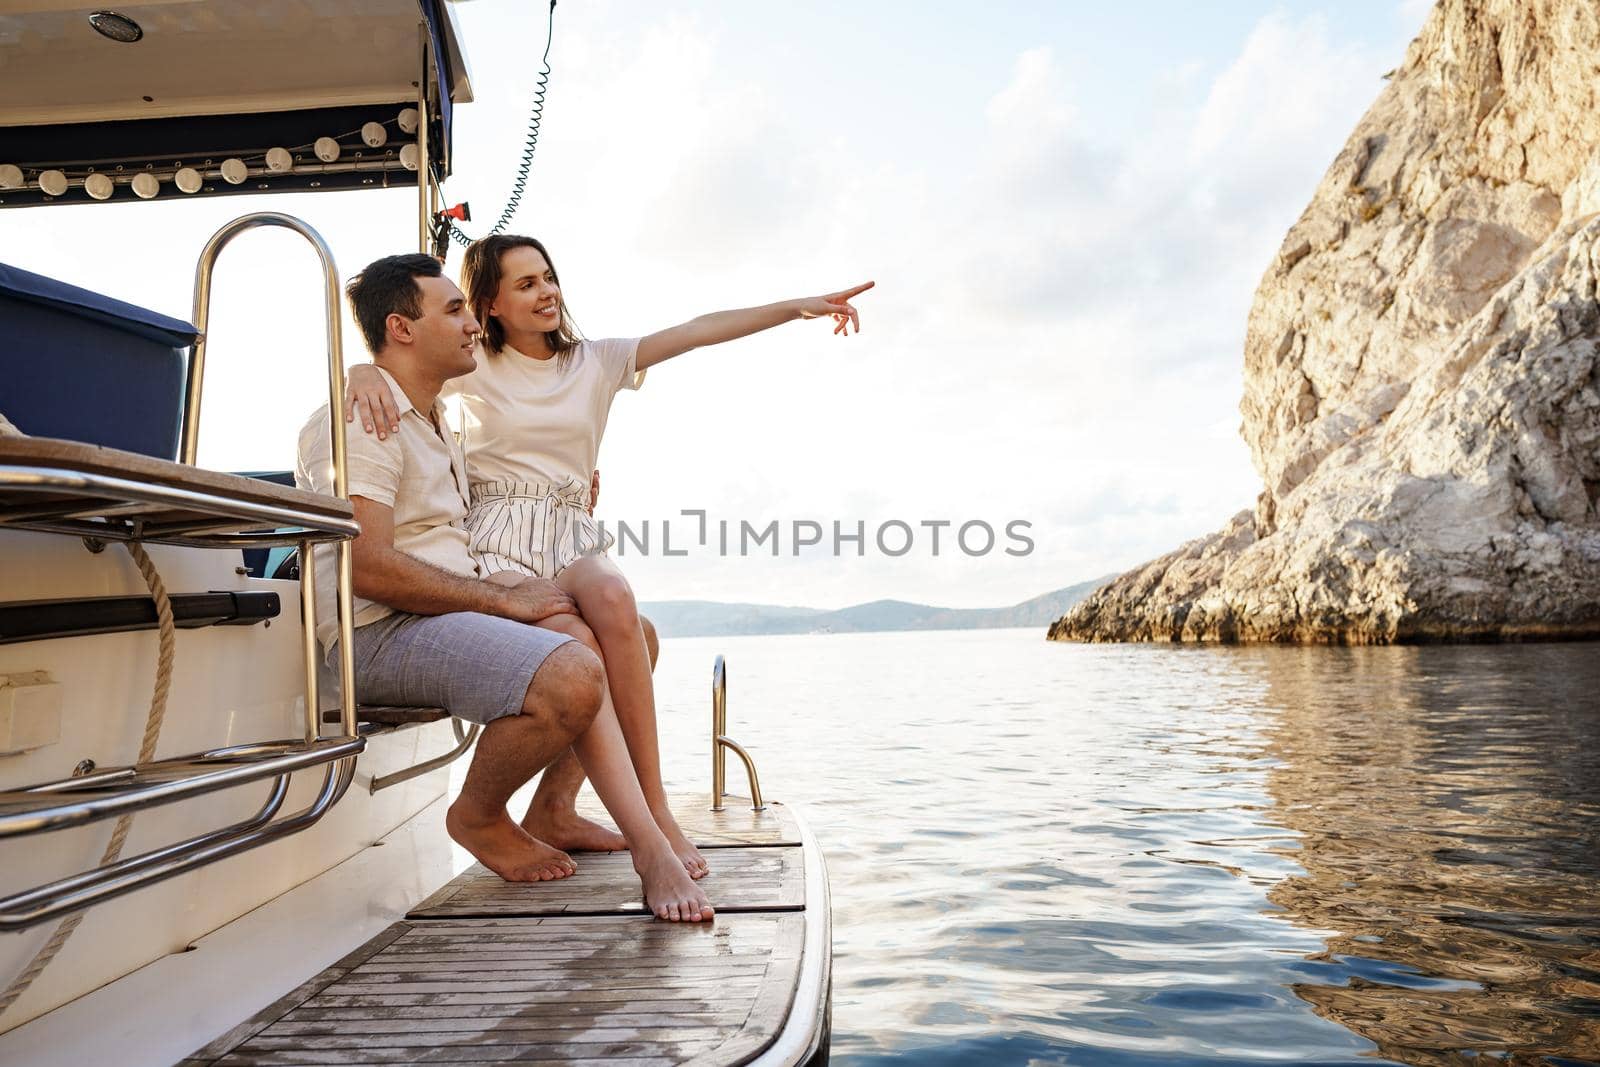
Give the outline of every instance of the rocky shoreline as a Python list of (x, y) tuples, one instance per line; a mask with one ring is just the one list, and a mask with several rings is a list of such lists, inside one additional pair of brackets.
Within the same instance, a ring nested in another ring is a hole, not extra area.
[(1328, 172), (1257, 289), (1247, 328), (1242, 432), (1265, 487), (1256, 503), (1218, 531), (1112, 580), (1051, 625), (1048, 636), (1057, 640), (1350, 643), (1600, 637), (1600, 128), (1600, 14), (1585, 0), (1443, 0)]

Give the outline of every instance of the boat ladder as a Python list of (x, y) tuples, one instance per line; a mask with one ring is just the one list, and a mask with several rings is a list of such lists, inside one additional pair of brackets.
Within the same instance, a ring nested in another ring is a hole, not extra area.
[[(253, 816), (199, 835), (0, 898), (0, 932), (23, 929), (82, 909), (306, 829), (318, 821), (347, 791), (366, 740), (357, 726), (350, 648), (352, 618), (350, 539), (359, 534), (349, 502), (195, 468), (212, 271), (219, 252), (238, 234), (260, 226), (284, 227), (303, 236), (318, 252), (324, 280), (330, 405), (335, 412), (343, 407), (343, 379), (338, 272), (327, 244), (311, 226), (287, 214), (258, 213), (233, 220), (211, 237), (196, 270), (195, 323), (200, 331), (189, 360), (179, 464), (66, 441), (9, 437), (0, 440), (0, 526), (84, 537), (93, 551), (106, 540), (229, 549), (295, 544), (305, 560), (316, 543), (336, 542), (341, 694), (337, 733), (324, 737), (320, 721), (314, 568), (305, 567), (299, 585), (304, 624), (305, 712), (302, 737), (232, 746), (120, 767), (96, 768), (87, 760), (74, 776), (0, 792), (0, 841), (71, 828), (255, 782), (271, 780), (269, 795)], [(322, 784), (308, 806), (280, 816), (294, 771), (322, 767)], [(336, 493), (347, 498), (343, 420), (330, 420)]]
[(712, 682), (712, 773), (711, 810), (721, 812), (724, 808), (723, 802), (726, 796), (726, 752), (731, 749), (739, 756), (745, 767), (750, 788), (750, 797), (753, 811), (763, 811), (765, 806), (754, 761), (748, 752), (742, 746), (727, 735), (727, 697), (726, 692), (727, 672), (724, 657), (719, 654), (714, 660)]

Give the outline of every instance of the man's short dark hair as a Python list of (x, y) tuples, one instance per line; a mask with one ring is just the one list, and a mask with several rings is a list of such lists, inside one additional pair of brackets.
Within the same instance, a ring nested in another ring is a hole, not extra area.
[(420, 253), (386, 256), (373, 262), (348, 281), (345, 291), (370, 353), (377, 355), (386, 344), (386, 319), (396, 312), (414, 321), (422, 316), (421, 293), (414, 279), (418, 277), (438, 277), (442, 275), (442, 264), (432, 256)]

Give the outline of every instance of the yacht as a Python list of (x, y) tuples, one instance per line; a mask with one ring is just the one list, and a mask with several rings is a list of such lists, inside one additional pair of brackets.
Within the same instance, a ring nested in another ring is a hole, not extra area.
[[(195, 465), (204, 426), (238, 415), (201, 410), (207, 362), (228, 357), (207, 344), (213, 272), (220, 257), (248, 257), (255, 228), (291, 230), (315, 250), (325, 304), (328, 404), (343, 407), (341, 277), (333, 248), (289, 210), (243, 213), (194, 250), (122, 248), (107, 230), (93, 254), (124, 257), (131, 269), (193, 272), (195, 301), (183, 320), (28, 270), (28, 248), (0, 245), (0, 1065), (495, 1062), (547, 1059), (793, 1064), (826, 1061), (831, 1023), (831, 914), (822, 852), (797, 811), (763, 797), (752, 759), (727, 733), (726, 664), (711, 664), (710, 790), (682, 801), (685, 829), (715, 854), (709, 883), (719, 916), (707, 926), (658, 923), (644, 909), (626, 855), (589, 855), (566, 881), (512, 886), (476, 866), (459, 871), (442, 824), (451, 762), (469, 753), (476, 734), (442, 709), (362, 706), (348, 657), (328, 667), (316, 646), (312, 545), (338, 544), (337, 609), (346, 650), (352, 620), (349, 540), (359, 532), (344, 492), (344, 422), (333, 420), (336, 497), (297, 490), (288, 472), (215, 472)], [(445, 207), (455, 109), (473, 100), (462, 31), (445, 0), (149, 0), (109, 10), (54, 0), (0, 1), (0, 211), (283, 193), (287, 198), (415, 188), (416, 216), (394, 242), (443, 256), (462, 211)], [(749, 797), (727, 795), (727, 752), (746, 767)]]

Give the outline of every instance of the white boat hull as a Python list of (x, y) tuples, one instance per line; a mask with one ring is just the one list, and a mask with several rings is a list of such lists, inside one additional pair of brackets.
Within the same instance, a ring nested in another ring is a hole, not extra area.
[[(383, 837), (444, 794), (448, 770), (438, 770), (372, 795), (371, 776), (396, 771), (454, 747), (450, 727), (443, 722), (373, 737), (358, 763), (355, 784), (321, 821), (301, 833), (91, 908), (58, 957), (0, 1020), (0, 1034), (170, 954), (184, 952), (209, 933), (340, 863)], [(263, 590), (279, 592), (283, 612), (267, 626), (221, 626), (179, 631), (172, 688), (157, 750), (157, 759), (231, 745), (300, 736), (303, 731), (302, 637), (297, 583), (256, 579), (239, 572), (239, 553), (152, 545), (147, 548), (170, 593)], [(154, 630), (0, 645), (0, 675), (43, 671), (62, 687), (60, 741), (25, 753), (0, 756), (0, 790), (64, 777), (86, 758), (103, 767), (129, 764), (136, 758), (154, 683), (157, 640)], [(114, 543), (93, 554), (78, 539), (0, 530), (0, 598), (7, 601), (148, 594), (144, 582), (125, 551)], [(107, 820), (86, 827), (14, 839), (0, 844), (0, 894), (8, 894), (97, 866), (115, 821)], [(269, 786), (263, 782), (137, 813), (123, 855), (129, 856), (246, 818), (259, 808)], [(54, 922), (0, 937), (0, 990), (9, 984), (56, 928)], [(320, 768), (296, 773), (283, 811), (293, 811), (311, 801), (323, 777)]]

